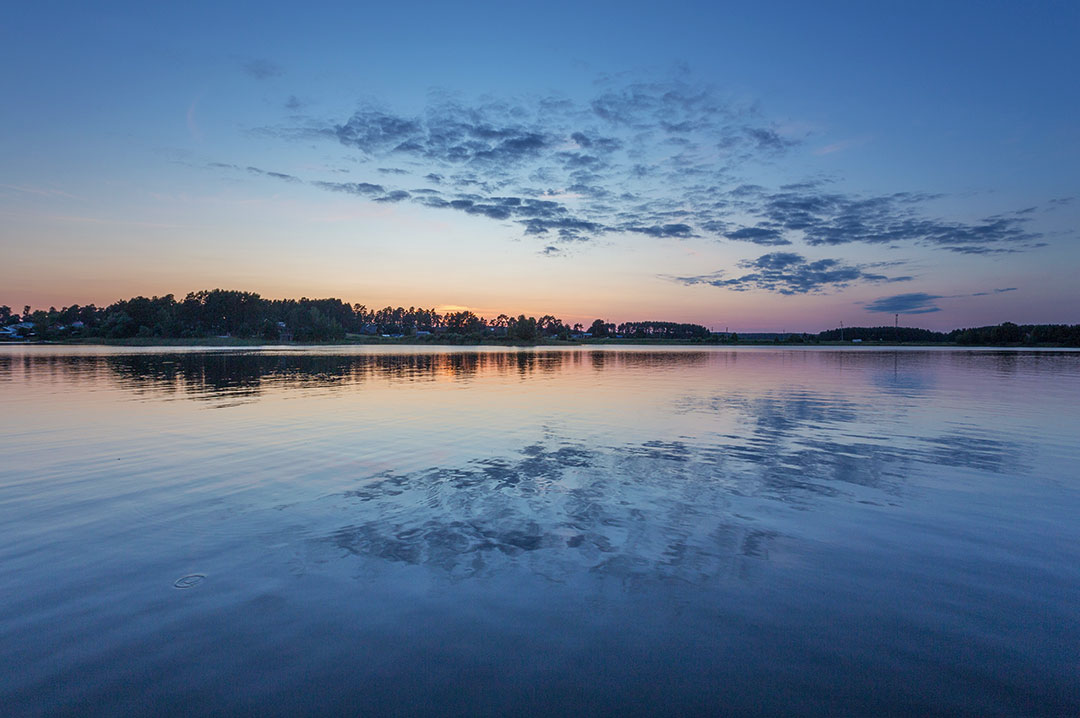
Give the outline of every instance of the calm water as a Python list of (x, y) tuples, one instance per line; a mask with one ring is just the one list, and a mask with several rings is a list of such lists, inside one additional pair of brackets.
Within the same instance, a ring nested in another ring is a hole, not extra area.
[(8, 715), (158, 713), (622, 714), (626, 713), (853, 714), (1080, 714), (1080, 353), (1045, 352), (717, 349), (491, 350), (407, 349), (203, 351), (0, 347), (0, 712)]

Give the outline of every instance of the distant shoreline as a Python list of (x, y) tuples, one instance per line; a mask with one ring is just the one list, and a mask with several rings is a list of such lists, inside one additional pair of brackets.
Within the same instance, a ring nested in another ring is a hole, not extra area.
[(1063, 344), (1044, 343), (1040, 344), (1008, 343), (991, 345), (942, 342), (829, 341), (798, 343), (764, 341), (701, 341), (670, 339), (602, 338), (598, 339), (525, 341), (500, 339), (449, 341), (441, 337), (380, 337), (366, 336), (339, 340), (316, 342), (270, 342), (257, 338), (221, 337), (174, 338), (144, 338), (136, 337), (120, 339), (90, 338), (44, 341), (0, 341), (0, 346), (100, 346), (154, 348), (183, 347), (280, 347), (395, 346), (496, 347), (659, 346), (811, 348), (816, 347), (835, 348), (924, 347), (928, 348), (1077, 349)]
[(614, 344), (657, 346), (726, 345), (730, 346), (803, 345), (845, 346), (859, 344), (879, 346), (981, 346), (1080, 347), (1080, 324), (1018, 324), (1008, 321), (995, 325), (959, 328), (946, 332), (900, 325), (897, 313), (892, 326), (841, 326), (812, 334), (805, 332), (716, 332), (701, 324), (648, 320), (610, 322), (599, 317), (589, 325), (565, 323), (554, 315), (512, 317), (503, 313), (490, 320), (466, 310), (441, 313), (433, 309), (393, 307), (372, 310), (361, 304), (350, 305), (337, 298), (268, 300), (248, 291), (213, 289), (189, 293), (182, 301), (171, 294), (160, 297), (136, 297), (99, 308), (92, 305), (32, 310), (28, 304), (20, 314), (0, 304), (0, 338), (123, 346), (259, 346), (267, 343), (333, 345), (580, 346)]

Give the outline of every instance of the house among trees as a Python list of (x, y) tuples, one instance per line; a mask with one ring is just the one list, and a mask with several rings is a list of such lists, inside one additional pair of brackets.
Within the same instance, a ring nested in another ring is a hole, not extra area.
[(33, 333), (34, 322), (28, 321), (24, 321), (8, 325), (0, 329), (0, 338), (10, 339), (19, 338), (23, 338)]

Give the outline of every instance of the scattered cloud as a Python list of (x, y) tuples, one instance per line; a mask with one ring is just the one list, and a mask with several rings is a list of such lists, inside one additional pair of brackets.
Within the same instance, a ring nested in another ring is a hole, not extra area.
[(383, 185), (365, 182), (355, 183), (323, 182), (313, 182), (312, 184), (322, 189), (336, 192), (340, 192), (362, 196), (370, 196), (383, 195), (386, 191)]
[(744, 129), (748, 136), (754, 143), (757, 149), (766, 150), (784, 150), (794, 146), (798, 143), (788, 138), (783, 137), (773, 130), (764, 128), (748, 127)]
[(280, 76), (284, 74), (284, 70), (277, 64), (265, 59), (251, 59), (242, 64), (243, 70), (250, 76), (258, 80), (265, 80), (271, 78)]
[(789, 185), (777, 193), (758, 188), (743, 188), (733, 199), (746, 213), (759, 217), (767, 226), (787, 238), (798, 237), (811, 246), (833, 246), (852, 243), (885, 244), (913, 243), (937, 247), (964, 254), (1012, 252), (1035, 247), (1041, 235), (1029, 229), (1030, 213), (1024, 210), (994, 215), (972, 222), (939, 219), (926, 215), (924, 206), (941, 195), (906, 192), (866, 197), (826, 191), (814, 184)]
[(621, 227), (621, 231), (636, 233), (654, 237), (668, 237), (687, 238), (693, 236), (693, 230), (689, 225), (681, 223), (671, 224), (645, 226), (629, 225)]
[(272, 171), (268, 171), (256, 167), (250, 166), (245, 169), (250, 173), (273, 178), (292, 183), (298, 183), (302, 181), (298, 177), (288, 174)]
[(303, 181), (300, 178), (289, 174), (273, 171), (266, 170), (253, 166), (242, 167), (234, 164), (218, 162), (209, 162), (206, 166), (213, 169), (220, 169), (234, 171), (244, 171), (253, 175), (269, 177), (291, 183), (299, 183)]
[(924, 293), (906, 293), (880, 298), (869, 303), (865, 307), (866, 311), (882, 313), (924, 314), (937, 312), (942, 310), (934, 303), (943, 298), (943, 296)]
[[(357, 182), (312, 181), (313, 186), (384, 202), (403, 202), (485, 218), (551, 242), (579, 242), (613, 234), (637, 234), (662, 240), (700, 238), (778, 247), (802, 244), (813, 247), (870, 244), (892, 247), (921, 245), (967, 255), (1010, 254), (1042, 246), (1031, 208), (967, 220), (938, 217), (933, 208), (940, 195), (918, 192), (864, 195), (836, 191), (828, 181), (817, 179), (781, 184), (777, 190), (739, 180), (755, 165), (771, 165), (806, 140), (767, 120), (754, 105), (728, 98), (711, 87), (681, 80), (624, 83), (605, 77), (591, 100), (577, 101), (562, 97), (487, 100), (469, 103), (447, 93), (433, 93), (425, 108), (407, 114), (369, 101), (350, 115), (335, 119), (290, 117), (291, 126), (259, 130), (281, 138), (330, 141), (357, 164)], [(856, 137), (816, 150), (829, 153), (867, 140)], [(1071, 197), (1051, 201), (1049, 208), (1063, 206)], [(262, 76), (279, 67), (258, 64)]]
[(751, 227), (745, 227), (723, 234), (728, 240), (749, 242), (761, 245), (790, 245), (792, 242), (784, 237), (781, 229), (770, 225), (759, 225)]
[(393, 190), (381, 196), (374, 198), (374, 201), (393, 203), (400, 202), (410, 198), (412, 196), (409, 192), (402, 190)]
[(937, 304), (937, 300), (971, 297), (979, 297), (1010, 292), (1019, 290), (1015, 287), (1007, 287), (968, 294), (954, 295), (937, 295), (925, 293), (911, 293), (894, 295), (880, 298), (866, 304), (864, 308), (869, 312), (903, 314), (923, 314), (941, 311)]
[(809, 260), (802, 255), (792, 252), (774, 252), (756, 258), (739, 261), (738, 268), (748, 271), (738, 276), (728, 276), (726, 272), (720, 271), (704, 275), (666, 278), (687, 285), (705, 284), (737, 291), (764, 290), (787, 295), (817, 293), (844, 288), (855, 283), (888, 283), (908, 281), (914, 278), (910, 276), (891, 277), (869, 271), (869, 265), (851, 265), (836, 259)]
[[(421, 183), (444, 192), (438, 197), (411, 192), (411, 202), (519, 224), (526, 234), (555, 236), (558, 241), (579, 241), (609, 233), (634, 233), (661, 239), (715, 236), (728, 210), (715, 200), (731, 169), (756, 161), (768, 161), (798, 145), (799, 138), (789, 136), (765, 121), (754, 107), (723, 98), (711, 88), (675, 81), (614, 86), (609, 82), (594, 99), (584, 103), (556, 97), (535, 98), (526, 102), (499, 100), (468, 104), (442, 94), (434, 95), (426, 108), (415, 114), (400, 113), (370, 102), (336, 123), (311, 119), (307, 126), (263, 130), (285, 138), (325, 138), (358, 155), (366, 180), (393, 175), (410, 178), (410, 189)], [(334, 183), (317, 183), (322, 188), (340, 192)], [(510, 205), (501, 200), (515, 196), (521, 202)]]

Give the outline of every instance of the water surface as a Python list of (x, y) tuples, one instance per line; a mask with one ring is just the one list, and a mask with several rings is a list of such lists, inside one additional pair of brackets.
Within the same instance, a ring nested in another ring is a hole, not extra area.
[(618, 714), (1080, 714), (1080, 352), (722, 348), (453, 349), (384, 347), (238, 350), (163, 350), (12, 346), (0, 348), (0, 659), (0, 704), (9, 715), (155, 713)]

